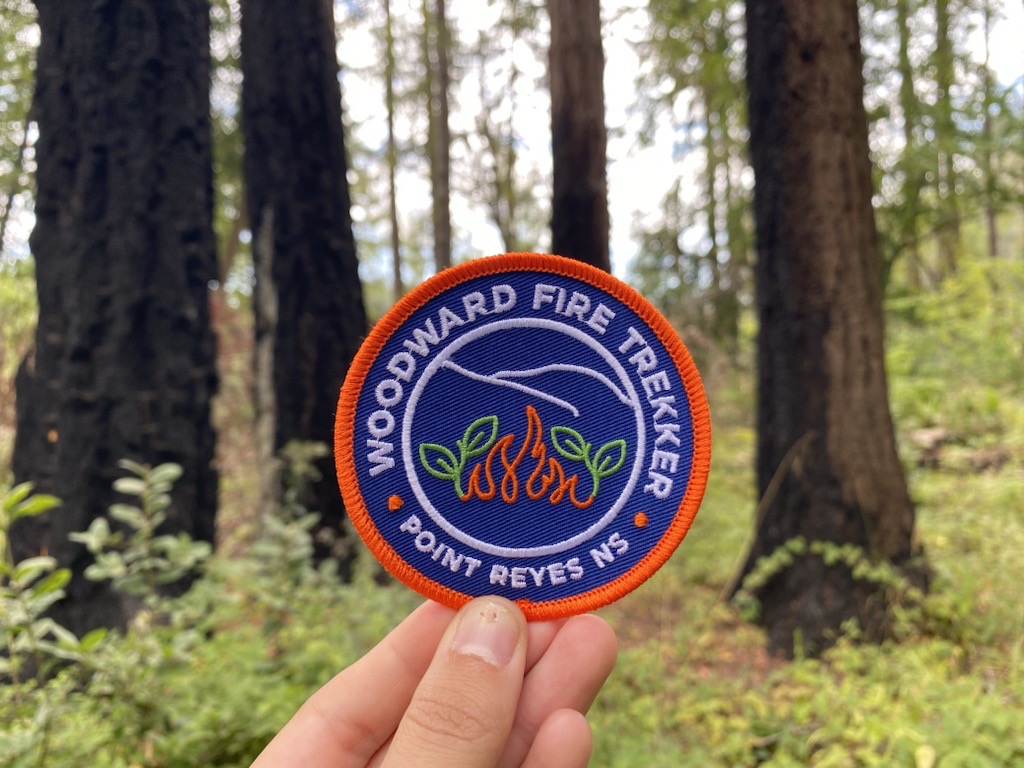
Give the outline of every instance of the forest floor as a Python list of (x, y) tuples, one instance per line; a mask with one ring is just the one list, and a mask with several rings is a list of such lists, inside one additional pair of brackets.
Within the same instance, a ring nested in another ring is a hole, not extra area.
[[(755, 506), (752, 356), (704, 363), (714, 430), (712, 470), (702, 509), (676, 555), (638, 590), (601, 611), (620, 637), (620, 661), (590, 714), (595, 736), (594, 766), (909, 766), (916, 768), (1024, 765), (1024, 401), (1024, 263), (981, 262), (967, 265), (933, 295), (889, 300), (888, 349), (891, 397), (901, 451), (918, 514), (918, 536), (935, 577), (927, 598), (900, 602), (894, 616), (897, 637), (881, 646), (859, 645), (854, 628), (820, 659), (779, 660), (766, 654), (763, 633), (724, 595), (749, 546)], [(300, 530), (291, 524), (269, 533), (253, 519), (256, 469), (252, 448), (248, 328), (238, 319), (221, 328), (222, 394), (217, 406), (222, 494), (219, 552), (193, 593), (170, 607), (165, 623), (143, 624), (89, 652), (80, 678), (71, 669), (44, 688), (0, 686), (0, 765), (245, 766), (305, 697), (337, 670), (364, 653), (419, 600), (401, 585), (381, 587), (367, 557), (355, 583), (343, 586), (303, 562)]]

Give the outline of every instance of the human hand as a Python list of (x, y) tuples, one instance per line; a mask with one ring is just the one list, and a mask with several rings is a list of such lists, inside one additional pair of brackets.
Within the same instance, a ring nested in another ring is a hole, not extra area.
[(617, 644), (611, 628), (594, 614), (528, 625), (515, 603), (494, 596), (469, 601), (458, 613), (431, 602), (422, 605), (363, 658), (344, 670), (313, 695), (259, 756), (251, 768), (363, 768), (367, 766), (434, 768), (574, 768), (587, 765), (591, 749), (591, 732), (583, 715), (614, 666)]

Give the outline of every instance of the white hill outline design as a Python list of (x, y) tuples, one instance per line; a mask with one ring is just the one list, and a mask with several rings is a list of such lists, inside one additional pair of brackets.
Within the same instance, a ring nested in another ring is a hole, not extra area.
[(442, 363), (442, 368), (447, 368), (474, 381), (502, 386), (522, 392), (559, 406), (571, 412), (574, 417), (579, 417), (579, 409), (566, 400), (529, 386), (508, 379), (525, 378), (560, 371), (576, 373), (597, 379), (608, 387), (624, 405), (633, 408), (634, 404), (626, 394), (620, 389), (605, 375), (584, 367), (570, 364), (558, 363), (551, 364), (532, 369), (499, 371), (489, 375), (472, 371), (448, 359)]

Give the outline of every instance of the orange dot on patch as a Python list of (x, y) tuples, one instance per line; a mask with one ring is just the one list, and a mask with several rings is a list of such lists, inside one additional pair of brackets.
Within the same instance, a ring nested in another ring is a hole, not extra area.
[(404, 500), (398, 495), (391, 495), (388, 500), (388, 509), (393, 512), (397, 511), (404, 505)]
[(638, 512), (633, 518), (633, 522), (636, 527), (641, 528), (645, 527), (648, 523), (648, 517), (646, 513), (642, 512)]

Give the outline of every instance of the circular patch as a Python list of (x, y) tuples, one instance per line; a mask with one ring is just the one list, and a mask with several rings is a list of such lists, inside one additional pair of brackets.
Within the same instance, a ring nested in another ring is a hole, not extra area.
[(638, 586), (668, 559), (686, 534), (701, 501), (710, 465), (710, 421), (701, 379), (683, 342), (647, 300), (616, 278), (580, 262), (549, 255), (507, 254), (472, 261), (440, 273), (405, 296), (377, 323), (358, 352), (341, 391), (337, 415), (335, 449), (340, 488), (354, 526), (372, 552), (394, 576), (427, 597), (455, 608), (480, 595), (496, 594), (516, 601), (529, 619), (549, 619), (581, 613), (609, 603)]

